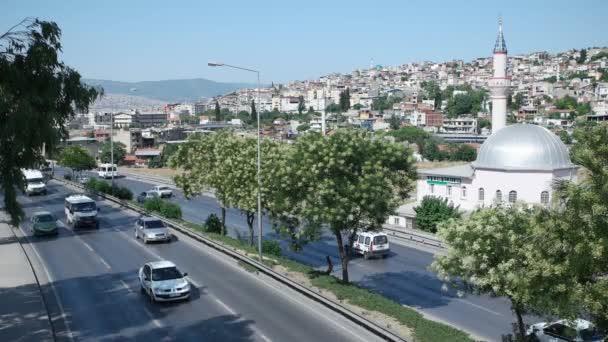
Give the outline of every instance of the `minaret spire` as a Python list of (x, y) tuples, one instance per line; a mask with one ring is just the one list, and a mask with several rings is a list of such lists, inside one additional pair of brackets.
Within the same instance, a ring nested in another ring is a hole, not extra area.
[(507, 74), (507, 50), (502, 28), (502, 17), (499, 17), (499, 23), (498, 34), (493, 52), (493, 76), (489, 81), (489, 87), (491, 92), (492, 106), (492, 133), (494, 133), (506, 126), (507, 108), (507, 100), (510, 84), (510, 78)]
[(502, 16), (499, 16), (499, 28), (497, 37), (494, 49), (494, 52), (502, 52), (506, 53), (507, 49), (503, 33), (502, 26)]

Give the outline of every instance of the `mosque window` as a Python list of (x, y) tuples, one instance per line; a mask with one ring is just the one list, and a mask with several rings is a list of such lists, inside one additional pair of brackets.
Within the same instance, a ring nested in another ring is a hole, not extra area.
[(461, 190), (461, 196), (464, 200), (465, 199), (467, 194), (466, 191), (467, 190), (466, 187), (467, 186), (463, 186)]
[(541, 194), (541, 204), (547, 205), (549, 202), (549, 195), (548, 191), (542, 191)]
[(509, 203), (515, 203), (517, 200), (517, 192), (515, 191), (510, 191), (508, 197)]
[(480, 201), (484, 201), (485, 195), (484, 188), (479, 188), (478, 193), (478, 200)]
[(496, 192), (496, 196), (495, 197), (496, 201), (501, 202), (502, 200), (502, 194), (501, 190), (497, 190)]

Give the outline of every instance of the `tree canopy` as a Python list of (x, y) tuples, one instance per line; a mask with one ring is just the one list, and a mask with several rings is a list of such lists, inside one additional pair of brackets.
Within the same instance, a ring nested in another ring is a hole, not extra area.
[[(421, 230), (433, 233), (437, 232), (437, 225), (452, 218), (460, 218), (461, 215), (457, 207), (454, 207), (453, 203), (448, 203), (448, 200), (432, 196), (425, 196), (419, 205), (414, 208), (416, 215), (416, 227)], [(458, 187), (453, 190), (458, 192)]]
[(96, 167), (96, 162), (94, 157), (89, 154), (87, 150), (80, 146), (76, 145), (71, 145), (62, 149), (59, 155), (58, 162), (61, 165), (69, 168), (75, 171), (79, 171), (88, 170), (92, 169)]
[(5, 206), (13, 224), (18, 224), (25, 215), (16, 199), (16, 190), (24, 188), (25, 182), (21, 169), (37, 167), (45, 161), (41, 149), (53, 150), (58, 144), (61, 138), (66, 136), (65, 124), (78, 112), (87, 112), (89, 105), (103, 92), (81, 83), (81, 76), (77, 71), (64, 64), (59, 58), (62, 49), (60, 28), (54, 22), (26, 19), (0, 35), (0, 103), (0, 186), (3, 190)]
[[(114, 164), (119, 164), (125, 157), (127, 153), (126, 149), (126, 145), (120, 142), (113, 142), (113, 158)], [(100, 147), (100, 153), (99, 157), (102, 163), (110, 163), (112, 160), (112, 142), (104, 142)]]

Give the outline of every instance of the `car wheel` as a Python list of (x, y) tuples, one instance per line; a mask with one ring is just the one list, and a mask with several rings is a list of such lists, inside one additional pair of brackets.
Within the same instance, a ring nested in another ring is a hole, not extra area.
[(148, 242), (146, 237), (144, 234), (143, 240), (144, 244), (147, 244)]
[(134, 235), (135, 239), (139, 239), (139, 237), (136, 229), (134, 232)]
[(364, 253), (363, 255), (365, 260), (367, 260), (371, 257), (370, 256), (368, 252), (364, 252)]

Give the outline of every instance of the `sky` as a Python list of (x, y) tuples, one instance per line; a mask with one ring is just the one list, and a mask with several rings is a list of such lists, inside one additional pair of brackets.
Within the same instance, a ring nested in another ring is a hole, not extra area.
[(391, 66), (425, 60), (440, 62), (455, 59), (469, 60), (490, 55), (496, 37), (498, 16), (502, 14), (505, 37), (510, 54), (544, 51), (555, 52), (592, 46), (608, 46), (608, 0), (470, 0), (462, 1), (426, 0), (374, 1), (340, 0), (276, 1), (250, 0), (246, 1), (114, 0), (89, 1), (85, 0), (0, 0), (0, 32), (4, 32), (25, 17), (33, 17), (56, 22), (62, 30), (63, 60), (85, 77), (121, 81), (144, 81), (189, 78), (204, 78), (225, 82), (256, 82), (254, 74), (222, 68), (211, 68), (206, 65), (211, 60), (260, 70), (263, 84), (312, 79), (334, 72), (346, 72), (369, 67), (371, 63)]

